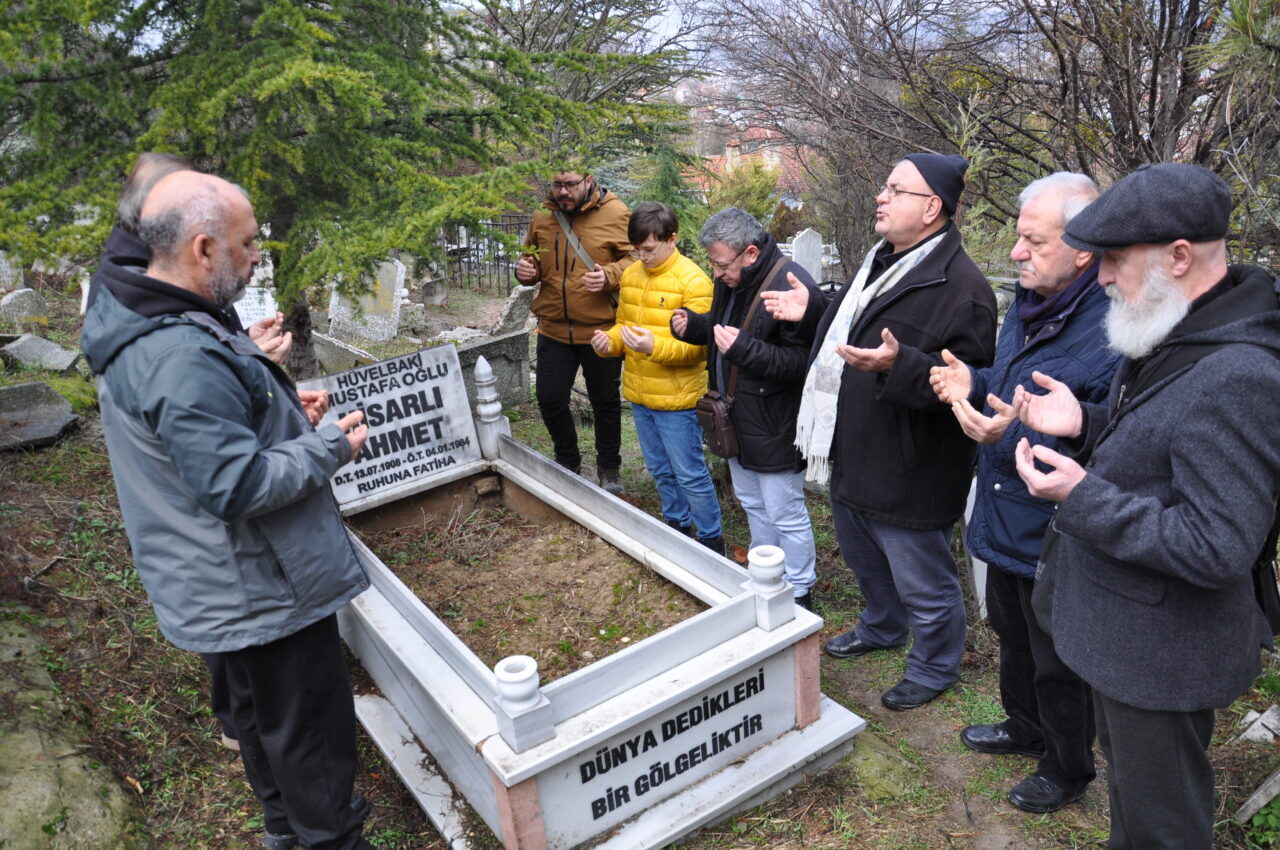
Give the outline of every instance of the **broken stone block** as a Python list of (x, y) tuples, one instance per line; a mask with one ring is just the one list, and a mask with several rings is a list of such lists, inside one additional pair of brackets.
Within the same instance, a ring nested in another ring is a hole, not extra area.
[(0, 388), (0, 451), (44, 446), (54, 442), (80, 418), (73, 413), (69, 402), (44, 382), (33, 382)]
[(426, 326), (426, 313), (424, 304), (410, 303), (402, 306), (400, 322), (401, 331), (415, 334), (422, 333)]
[(32, 334), (24, 334), (0, 348), (0, 357), (10, 364), (27, 366), (62, 373), (70, 372), (80, 358), (80, 353), (64, 349), (53, 342)]
[(533, 299), (537, 291), (537, 286), (517, 286), (511, 291), (498, 322), (491, 331), (492, 335), (499, 336), (523, 329), (530, 315), (530, 310)]
[(358, 366), (375, 362), (376, 358), (370, 353), (330, 336), (313, 331), (312, 338), (317, 358), (324, 374), (334, 374), (354, 368)]
[(18, 322), (34, 321), (47, 322), (49, 310), (47, 302), (35, 290), (28, 288), (16, 290), (0, 298), (0, 316)]
[(1244, 719), (1241, 725), (1246, 727), (1236, 740), (1243, 741), (1258, 741), (1272, 743), (1280, 741), (1280, 707), (1273, 705), (1260, 715), (1255, 712), (1251, 712)]

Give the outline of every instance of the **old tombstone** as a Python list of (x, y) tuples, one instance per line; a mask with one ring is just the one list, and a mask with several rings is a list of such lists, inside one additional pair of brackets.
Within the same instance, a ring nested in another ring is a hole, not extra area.
[(252, 324), (266, 318), (275, 316), (279, 308), (270, 289), (258, 286), (251, 286), (246, 288), (241, 298), (234, 304), (234, 308), (242, 324), (247, 328)]
[(500, 318), (491, 331), (495, 337), (523, 329), (530, 318), (530, 308), (537, 290), (536, 286), (518, 286), (513, 288), (507, 300)]
[(521, 328), (507, 333), (463, 343), (458, 346), (458, 352), (469, 394), (475, 396), (475, 380), (473, 368), (479, 358), (484, 357), (491, 367), (499, 399), (505, 407), (514, 407), (529, 402), (531, 388), (530, 381), (529, 333)]
[(823, 252), (822, 237), (819, 232), (811, 228), (807, 228), (795, 236), (793, 241), (792, 258), (795, 262), (805, 268), (816, 282), (821, 282), (823, 277), (822, 260)]
[(24, 334), (0, 348), (0, 358), (9, 363), (58, 372), (67, 372), (73, 369), (80, 356), (78, 352), (67, 350), (48, 340), (32, 334)]
[(423, 304), (431, 306), (443, 306), (447, 303), (449, 291), (446, 277), (432, 275), (424, 279), (422, 283), (422, 290)]
[(332, 480), (334, 494), (340, 504), (351, 504), (374, 497), (405, 481), (425, 476), (432, 472), (479, 459), (480, 451), (456, 349), (451, 346), (441, 346), (301, 383), (302, 389), (328, 389), (330, 407), (325, 423), (362, 409), (370, 432), (360, 455), (336, 474)]
[(22, 273), (20, 265), (12, 258), (0, 251), (0, 293), (7, 292), (20, 286), (22, 281)]
[(49, 310), (47, 302), (34, 289), (24, 288), (9, 293), (0, 299), (0, 316), (15, 322), (30, 322), (47, 323)]
[(312, 338), (317, 358), (325, 374), (334, 374), (374, 362), (376, 358), (370, 353), (328, 335), (313, 331)]
[(73, 413), (69, 402), (45, 383), (32, 382), (0, 388), (0, 450), (8, 450), (38, 447), (53, 443), (80, 418)]
[(404, 287), (406, 268), (399, 260), (392, 259), (379, 265), (369, 293), (358, 298), (354, 302), (334, 289), (329, 306), (330, 324), (330, 334), (349, 339), (354, 336), (375, 341), (385, 341), (394, 338), (398, 334), (401, 305), (401, 291)]

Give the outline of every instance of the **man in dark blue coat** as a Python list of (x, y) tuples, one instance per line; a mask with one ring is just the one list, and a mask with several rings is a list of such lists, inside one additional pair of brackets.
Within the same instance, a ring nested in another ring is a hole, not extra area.
[(1011, 404), (1016, 386), (1032, 387), (1032, 371), (1051, 371), (1081, 399), (1091, 402), (1104, 401), (1119, 357), (1107, 347), (1102, 325), (1109, 301), (1097, 281), (1097, 261), (1092, 253), (1071, 248), (1061, 240), (1066, 224), (1099, 195), (1096, 184), (1084, 175), (1061, 172), (1034, 181), (1021, 193), (1016, 243), (1010, 256), (1019, 268), (1019, 285), (999, 335), (994, 366), (974, 370), (944, 350), (945, 366), (932, 369), (931, 382), (940, 399), (950, 404), (964, 432), (979, 443), (976, 494), (966, 541), (969, 552), (987, 563), (986, 602), (990, 622), (1000, 639), (1000, 690), (1007, 721), (967, 726), (959, 737), (971, 749), (995, 754), (1018, 753), (1040, 758), (1036, 771), (1008, 793), (1013, 806), (1037, 813), (1053, 811), (1080, 797), (1094, 777), (1092, 696), (1087, 685), (1057, 657), (1050, 637), (1038, 624), (1030, 604), (1037, 560), (1055, 504), (1029, 496), (1015, 469), (1015, 447), (1022, 437), (1053, 448), (1057, 440), (1031, 431), (1014, 417)]
[(1060, 437), (1060, 452), (1022, 439), (1017, 448), (1017, 469), (1032, 495), (1059, 502), (1036, 590), (1037, 612), (1049, 601), (1047, 626), (1059, 656), (1093, 688), (1099, 740), (1108, 764), (1112, 848), (1209, 848), (1213, 845), (1214, 777), (1207, 753), (1217, 708), (1229, 706), (1260, 673), (1260, 648), (1272, 638), (1254, 592), (1252, 567), (1264, 547), (1280, 490), (1280, 317), (1271, 274), (1252, 266), (1227, 266), (1225, 241), (1231, 210), (1231, 191), (1218, 176), (1198, 166), (1168, 163), (1143, 167), (1118, 182), (1068, 224), (1063, 240), (1074, 247), (1102, 254), (1098, 279), (1113, 300), (1105, 323), (1110, 344), (1124, 355), (1107, 405), (1079, 404), (1067, 386), (1038, 371), (1034, 380), (1049, 393), (1037, 395), (1020, 386), (1015, 392), (1014, 411), (1030, 428)]
[(805, 503), (801, 457), (794, 444), (796, 420), (816, 321), (797, 324), (779, 321), (762, 308), (752, 309), (765, 285), (774, 290), (789, 290), (788, 275), (802, 282), (815, 300), (823, 297), (806, 269), (783, 256), (774, 238), (747, 211), (730, 207), (710, 217), (698, 236), (709, 257), (716, 278), (711, 310), (703, 315), (677, 308), (671, 321), (675, 336), (696, 345), (707, 345), (709, 387), (727, 395), (733, 382), (730, 416), (739, 440), (739, 456), (728, 459), (734, 490), (748, 518), (752, 546), (777, 545), (785, 552), (785, 579), (793, 586), (796, 603), (812, 611), (811, 589), (816, 580), (816, 553), (812, 525)]

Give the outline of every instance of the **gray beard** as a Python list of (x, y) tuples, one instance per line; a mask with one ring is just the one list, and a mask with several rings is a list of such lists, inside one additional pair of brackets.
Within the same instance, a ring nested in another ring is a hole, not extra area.
[(238, 278), (230, 268), (230, 264), (216, 268), (206, 284), (212, 299), (221, 309), (228, 309), (242, 297), (249, 283), (248, 279)]
[(1191, 304), (1169, 275), (1156, 264), (1149, 262), (1144, 272), (1141, 293), (1137, 301), (1127, 301), (1114, 285), (1107, 287), (1106, 291), (1111, 300), (1105, 323), (1108, 344), (1111, 349), (1130, 359), (1139, 359), (1147, 356), (1162, 343), (1187, 314)]

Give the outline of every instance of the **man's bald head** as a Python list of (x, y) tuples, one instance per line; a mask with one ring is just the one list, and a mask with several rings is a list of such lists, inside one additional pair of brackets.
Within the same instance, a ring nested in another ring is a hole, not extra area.
[(148, 275), (195, 292), (225, 308), (233, 303), (246, 286), (259, 257), (256, 246), (257, 226), (250, 203), (240, 188), (218, 177), (191, 171), (176, 171), (155, 183), (142, 207), (139, 223), (139, 235), (153, 253)]
[(183, 157), (173, 154), (153, 152), (144, 152), (138, 156), (122, 189), (117, 206), (117, 215), (120, 225), (133, 234), (137, 233), (141, 208), (154, 185), (164, 177), (178, 171), (195, 170), (193, 163)]

